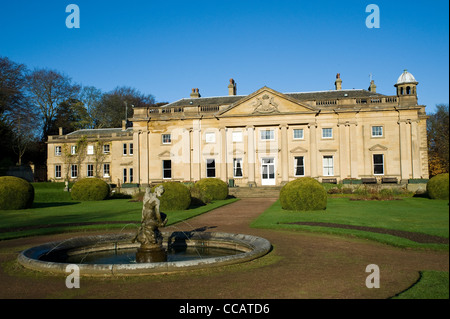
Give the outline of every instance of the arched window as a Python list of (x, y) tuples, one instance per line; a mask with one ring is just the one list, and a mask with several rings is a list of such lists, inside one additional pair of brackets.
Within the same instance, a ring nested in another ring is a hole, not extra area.
[(406, 88), (406, 94), (409, 95), (410, 93), (410, 88), (408, 85)]
[(401, 87), (400, 90), (400, 95), (403, 95), (403, 87)]

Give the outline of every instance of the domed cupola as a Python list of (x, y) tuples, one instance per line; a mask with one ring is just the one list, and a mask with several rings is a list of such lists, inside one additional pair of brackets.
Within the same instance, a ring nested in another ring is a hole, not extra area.
[(416, 87), (418, 84), (414, 76), (405, 69), (403, 73), (399, 76), (396, 84), (394, 85), (397, 89), (397, 95), (400, 99), (402, 101), (406, 104), (417, 104), (417, 94)]
[(399, 77), (396, 84), (393, 86), (397, 87), (397, 95), (416, 95), (416, 87), (418, 83), (412, 74), (410, 73), (405, 69), (404, 71)]

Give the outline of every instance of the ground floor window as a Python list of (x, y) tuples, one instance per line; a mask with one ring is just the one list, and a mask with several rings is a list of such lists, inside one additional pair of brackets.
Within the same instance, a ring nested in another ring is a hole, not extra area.
[(107, 164), (103, 164), (103, 177), (110, 177), (110, 165), (108, 162)]
[(236, 179), (237, 178), (243, 177), (242, 164), (242, 158), (234, 158), (233, 161), (233, 175)]
[(305, 175), (304, 166), (304, 157), (302, 156), (298, 156), (300, 157), (295, 157), (295, 176), (303, 176)]
[(55, 178), (61, 178), (61, 165), (55, 165)]
[(171, 160), (163, 160), (163, 179), (171, 179), (172, 177), (172, 169)]
[(123, 168), (123, 183), (127, 183), (128, 179), (127, 181), (127, 168)]
[(78, 166), (76, 165), (71, 165), (71, 178), (77, 178), (78, 176)]
[(94, 175), (94, 165), (92, 164), (88, 164), (87, 167), (87, 177), (93, 177)]
[(384, 175), (384, 155), (382, 154), (374, 154), (373, 157), (373, 171), (374, 175)]
[(207, 159), (207, 169), (206, 176), (209, 177), (216, 177), (216, 170), (215, 163), (215, 159)]
[(324, 156), (323, 159), (323, 175), (326, 176), (334, 176), (334, 169), (333, 156)]
[(132, 183), (133, 183), (134, 179), (133, 168), (129, 168), (129, 182)]

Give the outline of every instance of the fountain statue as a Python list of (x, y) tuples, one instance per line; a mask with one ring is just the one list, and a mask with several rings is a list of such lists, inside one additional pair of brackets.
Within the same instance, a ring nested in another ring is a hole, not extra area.
[(164, 187), (161, 185), (156, 187), (154, 193), (152, 193), (150, 188), (147, 188), (143, 199), (143, 204), (141, 225), (139, 228), (137, 233), (132, 242), (138, 242), (142, 245), (138, 249), (136, 255), (136, 262), (140, 263), (161, 262), (167, 261), (167, 254), (162, 245), (163, 237), (158, 227), (164, 227), (167, 222), (167, 218), (165, 214), (160, 212), (160, 202), (159, 198), (164, 192)]

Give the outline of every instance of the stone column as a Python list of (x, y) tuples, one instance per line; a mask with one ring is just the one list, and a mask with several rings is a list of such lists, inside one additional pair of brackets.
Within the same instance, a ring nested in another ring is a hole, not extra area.
[(289, 167), (288, 146), (288, 132), (287, 134), (288, 126), (286, 125), (282, 125), (280, 126), (281, 132), (281, 164), (282, 180), (281, 185), (282, 185), (286, 184), (289, 180)]
[(254, 130), (254, 126), (247, 126), (247, 141), (248, 167), (247, 172), (248, 170), (248, 185), (251, 186), (256, 186), (255, 179), (255, 151)]
[(411, 156), (408, 151), (408, 145), (410, 141), (408, 137), (409, 134), (407, 125), (407, 121), (401, 119), (398, 124), (399, 124), (399, 133), (400, 155), (400, 163), (401, 177), (403, 182), (407, 181), (410, 176), (410, 172), (411, 164), (410, 162)]
[(310, 137), (310, 157), (311, 169), (310, 176), (314, 178), (318, 177), (318, 173), (317, 169), (318, 165), (317, 150), (317, 140), (316, 131), (317, 131), (315, 123), (310, 123), (308, 125)]
[(186, 128), (183, 130), (182, 143), (182, 148), (181, 163), (180, 163), (183, 167), (183, 173), (185, 181), (190, 181), (192, 180), (191, 169), (191, 137), (190, 137), (192, 129), (190, 128)]
[[(142, 179), (140, 173), (141, 150), (140, 143), (140, 136), (142, 132), (138, 131), (133, 133), (133, 142), (135, 151), (134, 152), (135, 156), (133, 158), (133, 167), (135, 167), (135, 173), (136, 179), (140, 185), (142, 183)], [(104, 168), (100, 167), (101, 171)]]
[(418, 136), (419, 136), (419, 132), (418, 121), (411, 121), (410, 127), (411, 129), (410, 136), (411, 134), (411, 162), (412, 178), (421, 178), (420, 154), (420, 144)]
[(200, 125), (194, 125), (193, 129), (192, 138), (192, 147), (193, 157), (192, 164), (193, 162), (192, 169), (193, 167), (192, 172), (194, 180), (197, 181), (201, 179), (201, 159), (202, 161), (201, 152), (201, 130), (199, 126)]
[(227, 128), (225, 127), (221, 127), (220, 130), (220, 137), (221, 143), (220, 148), (221, 146), (220, 153), (220, 176), (223, 181), (227, 183), (228, 183), (227, 168), (227, 144), (226, 146), (227, 140), (226, 134), (227, 132)]

